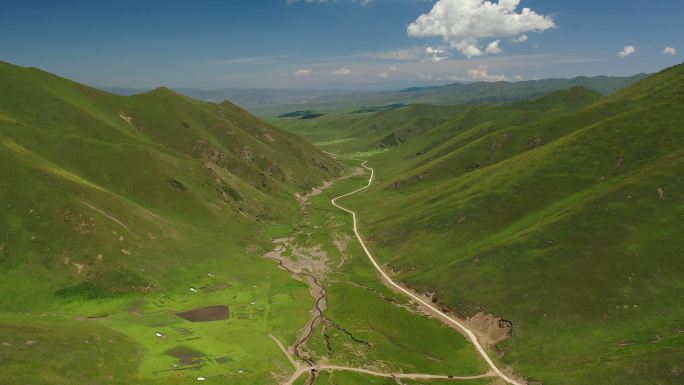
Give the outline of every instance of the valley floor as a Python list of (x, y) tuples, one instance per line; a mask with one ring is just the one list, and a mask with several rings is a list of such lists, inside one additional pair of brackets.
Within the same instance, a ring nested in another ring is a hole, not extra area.
[[(354, 213), (338, 204), (338, 200), (364, 190), (372, 183), (374, 171), (356, 159), (340, 158), (354, 170), (334, 183), (328, 183), (302, 199), (302, 220), (294, 227), (298, 230), (290, 237), (273, 240), (279, 246), (265, 256), (277, 260), (280, 266), (308, 285), (315, 301), (312, 317), (300, 334), (300, 338), (287, 349), (282, 348), (295, 369), (295, 374), (280, 383), (288, 385), (308, 373), (306, 384), (325, 382), (325, 373), (346, 372), (398, 380), (417, 380), (468, 381), (501, 379), (512, 384), (522, 383), (511, 375), (499, 370), (473, 332), (451, 315), (447, 315), (417, 295), (396, 284), (376, 262), (359, 234)], [(475, 342), (477, 350), (468, 344), (468, 340)], [(342, 211), (329, 209), (331, 204)], [(467, 340), (455, 331), (468, 335)], [(480, 373), (474, 371), (478, 366)]]

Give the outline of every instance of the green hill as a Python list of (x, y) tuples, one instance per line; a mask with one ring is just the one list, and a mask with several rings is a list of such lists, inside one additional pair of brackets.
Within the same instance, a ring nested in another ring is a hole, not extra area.
[(483, 311), (512, 322), (513, 337), (494, 346), (500, 360), (531, 380), (551, 384), (679, 384), (684, 370), (684, 306), (680, 303), (684, 295), (684, 227), (684, 161), (684, 64), (666, 70), (605, 98), (580, 86), (535, 100), (503, 105), (436, 107), (420, 106), (354, 117), (347, 115), (330, 116), (316, 123), (287, 123), (282, 126), (307, 136), (327, 150), (367, 156), (379, 177), (371, 190), (348, 199), (346, 204), (359, 212), (360, 228), (377, 254), (396, 272), (398, 278), (419, 291), (435, 292), (440, 302), (467, 318)]
[[(101, 381), (114, 373), (117, 383), (131, 383), (139, 373), (141, 383), (164, 362), (142, 359), (173, 347), (148, 331), (151, 326), (172, 334), (175, 322), (160, 316), (162, 311), (180, 311), (208, 305), (249, 303), (255, 298), (269, 298), (280, 292), (288, 298), (252, 314), (262, 322), (251, 324), (259, 331), (250, 344), (267, 344), (256, 358), (250, 352), (231, 353), (234, 366), (252, 362), (256, 380), (270, 378), (269, 367), (259, 368), (265, 361), (283, 359), (266, 332), (291, 338), (306, 321), (309, 298), (306, 288), (259, 256), (270, 247), (270, 229), (288, 222), (299, 210), (292, 194), (307, 191), (340, 172), (338, 164), (300, 138), (272, 127), (228, 102), (217, 104), (197, 101), (163, 88), (127, 98), (90, 88), (36, 69), (0, 63), (0, 262), (2, 273), (0, 284), (1, 383), (70, 383), (75, 378)], [(184, 343), (211, 355), (244, 350), (245, 344), (232, 335), (230, 329), (202, 328)], [(88, 317), (102, 317), (107, 327), (87, 321)], [(137, 309), (148, 308), (157, 318), (143, 317)], [(36, 360), (41, 360), (44, 371), (36, 370)], [(206, 293), (201, 299), (192, 292)]]

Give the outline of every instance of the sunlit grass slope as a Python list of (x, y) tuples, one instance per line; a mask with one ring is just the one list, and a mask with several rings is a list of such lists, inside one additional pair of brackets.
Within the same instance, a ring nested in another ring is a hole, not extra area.
[[(684, 370), (684, 307), (681, 303), (684, 296), (684, 177), (684, 65), (668, 69), (606, 98), (579, 87), (526, 102), (509, 105), (434, 107), (439, 112), (423, 114), (408, 108), (356, 117), (344, 115), (297, 127), (295, 131), (308, 135), (328, 150), (353, 153), (373, 150), (369, 163), (379, 174), (372, 191), (348, 199), (348, 205), (359, 211), (361, 230), (382, 259), (396, 271), (400, 279), (419, 290), (436, 291), (439, 300), (466, 317), (485, 310), (513, 322), (513, 338), (495, 346), (502, 362), (513, 365), (525, 377), (548, 384), (679, 384)], [(381, 140), (391, 134), (405, 139), (392, 143)], [(430, 118), (434, 124), (419, 125)]]
[[(129, 378), (154, 378), (198, 376), (196, 372), (169, 372), (173, 360), (164, 352), (178, 343), (155, 337), (155, 329), (190, 329), (198, 336), (186, 343), (209, 357), (230, 356), (231, 360), (204, 371), (214, 377), (237, 372), (240, 365), (250, 364), (242, 383), (254, 383), (270, 377), (273, 361), (284, 358), (266, 333), (292, 338), (307, 318), (309, 297), (305, 287), (260, 258), (270, 234), (265, 231), (275, 224), (287, 223), (298, 207), (292, 194), (305, 191), (338, 173), (337, 163), (295, 135), (282, 132), (229, 103), (215, 104), (197, 101), (162, 88), (144, 94), (127, 97), (116, 96), (37, 70), (0, 63), (0, 291), (0, 331), (10, 330), (0, 349), (3, 364), (17, 370), (0, 370), (0, 383), (68, 383), (80, 369), (72, 365), (95, 348), (101, 358), (87, 356), (93, 371), (80, 377), (104, 380), (103, 373), (116, 373), (110, 383), (130, 383)], [(247, 320), (198, 327), (171, 315), (175, 312), (218, 303), (246, 308)], [(241, 352), (248, 344), (236, 342), (248, 336), (260, 352)], [(118, 342), (115, 350), (99, 340), (111, 336)], [(172, 314), (160, 320), (145, 315), (149, 312)], [(83, 340), (93, 341), (95, 334), (101, 347), (84, 346)], [(66, 357), (62, 365), (54, 361), (54, 355)], [(27, 348), (36, 360), (28, 363)], [(104, 317), (94, 322), (87, 317)], [(48, 362), (41, 367), (42, 355)]]

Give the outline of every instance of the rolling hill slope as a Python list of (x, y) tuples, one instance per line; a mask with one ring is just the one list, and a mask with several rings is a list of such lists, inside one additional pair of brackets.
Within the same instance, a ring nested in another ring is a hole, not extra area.
[[(284, 218), (293, 209), (286, 204), (295, 191), (305, 191), (337, 171), (334, 162), (291, 135), (275, 130), (244, 111), (226, 102), (219, 105), (195, 101), (163, 88), (132, 97), (119, 97), (77, 84), (40, 71), (1, 64), (3, 93), (0, 97), (0, 139), (3, 145), (3, 185), (0, 192), (7, 205), (3, 210), (3, 264), (8, 268), (27, 266), (27, 254), (41, 255), (38, 269), (47, 268), (51, 279), (73, 280), (73, 265), (94, 265), (98, 254), (106, 255), (97, 270), (121, 263), (134, 255), (137, 264), (154, 264), (160, 274), (164, 263), (153, 257), (163, 245), (178, 247), (178, 240), (188, 236), (179, 227), (186, 226), (199, 230), (208, 227), (236, 231), (224, 241), (238, 245), (254, 238), (248, 234), (256, 230), (258, 222)], [(12, 295), (4, 301), (16, 301), (22, 299)], [(84, 268), (82, 275), (97, 274)], [(120, 242), (114, 232), (126, 239)]]
[[(74, 378), (104, 380), (108, 370), (113, 383), (131, 383), (136, 377), (143, 383), (176, 383), (159, 375), (144, 381), (173, 349), (173, 339), (165, 343), (141, 326), (161, 328), (179, 321), (160, 321), (161, 313), (217, 304), (249, 304), (253, 297), (269, 298), (278, 293), (287, 293), (288, 301), (271, 304), (271, 311), (291, 315), (276, 319), (263, 312), (253, 315), (264, 322), (253, 323), (252, 344), (267, 343), (259, 358), (240, 353), (241, 345), (227, 328), (210, 339), (201, 339), (202, 333), (213, 333), (211, 328), (192, 331), (200, 335), (188, 344), (210, 356), (231, 349), (235, 366), (251, 362), (256, 376), (236, 382), (269, 378), (269, 368), (259, 369), (260, 362), (280, 356), (266, 332), (292, 337), (307, 317), (307, 290), (258, 255), (270, 246), (270, 227), (289, 223), (298, 208), (292, 194), (307, 191), (340, 172), (336, 162), (292, 134), (279, 131), (230, 103), (213, 104), (194, 100), (164, 88), (131, 97), (116, 96), (37, 70), (0, 62), (0, 264), (2, 271), (0, 309), (0, 338), (5, 343), (0, 353), (3, 364), (0, 383), (70, 383)], [(94, 342), (97, 335), (121, 342), (115, 350), (68, 349), (70, 345), (83, 344), (81, 337)], [(82, 369), (62, 361), (95, 367), (107, 362), (100, 371)], [(35, 346), (32, 360), (18, 346)], [(141, 309), (149, 307), (157, 319), (145, 318)], [(82, 321), (99, 316), (109, 325)], [(43, 361), (44, 371), (34, 369), (37, 358)]]
[[(366, 153), (379, 178), (371, 191), (349, 199), (348, 205), (359, 212), (360, 228), (379, 257), (394, 270), (398, 278), (421, 292), (436, 292), (436, 300), (465, 317), (489, 312), (512, 323), (512, 337), (494, 346), (502, 360), (532, 381), (553, 384), (679, 384), (684, 360), (684, 308), (680, 302), (684, 295), (684, 259), (684, 228), (680, 225), (684, 214), (684, 152), (684, 64), (665, 70), (606, 98), (580, 87), (542, 97), (535, 101), (495, 106), (449, 107), (446, 116), (430, 113), (421, 116), (407, 108), (364, 116), (339, 118), (351, 131), (336, 127), (335, 117), (323, 125), (294, 127), (297, 132), (306, 133), (330, 152), (377, 151)], [(388, 143), (381, 138), (403, 135), (403, 140)], [(415, 123), (422, 118), (433, 122), (422, 127)]]

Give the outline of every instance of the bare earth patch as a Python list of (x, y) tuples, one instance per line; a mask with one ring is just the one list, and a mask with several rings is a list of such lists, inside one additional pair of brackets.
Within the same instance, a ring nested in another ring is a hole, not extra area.
[(480, 342), (490, 346), (497, 344), (509, 338), (512, 332), (512, 326), (510, 322), (502, 319), (491, 314), (481, 312), (472, 317), (464, 321), (478, 336)]
[[(306, 344), (312, 335), (316, 327), (320, 322), (325, 320), (323, 313), (327, 306), (327, 298), (326, 291), (321, 282), (328, 270), (327, 263), (328, 257), (319, 246), (311, 249), (293, 247), (291, 244), (292, 238), (279, 238), (272, 241), (277, 245), (274, 250), (263, 255), (265, 257), (277, 261), (282, 268), (292, 274), (293, 278), (307, 284), (310, 293), (314, 299), (314, 308), (309, 322), (299, 332), (297, 343), (288, 349), (296, 356), (312, 364), (310, 356), (304, 349)], [(283, 253), (289, 249), (297, 259), (287, 257)]]
[(216, 306), (212, 306), (191, 310), (189, 311), (176, 313), (176, 317), (177, 316), (191, 322), (207, 322), (225, 320), (229, 318), (229, 310), (228, 306), (222, 305), (218, 305)]
[(335, 234), (333, 242), (336, 247), (339, 251), (343, 253), (347, 249), (349, 242), (353, 239), (347, 234)]
[(127, 123), (132, 125), (132, 117), (126, 115), (122, 113), (123, 114), (119, 114), (119, 118), (120, 117), (127, 122)]
[[(477, 337), (480, 342), (486, 346), (493, 346), (511, 337), (512, 333), (512, 323), (494, 315), (481, 312), (470, 318), (465, 318), (437, 300), (435, 293), (419, 293), (403, 283), (401, 286), (408, 290), (422, 299), (432, 303), (444, 313), (458, 320), (466, 325)], [(425, 306), (419, 303), (414, 301), (413, 306), (423, 314), (432, 317), (439, 319), (433, 312)], [(447, 323), (446, 324), (468, 338), (461, 329), (451, 324)]]
[(165, 352), (168, 355), (178, 359), (181, 365), (188, 366), (196, 365), (201, 363), (201, 360), (204, 356), (204, 354), (196, 350), (186, 346), (179, 345)]

